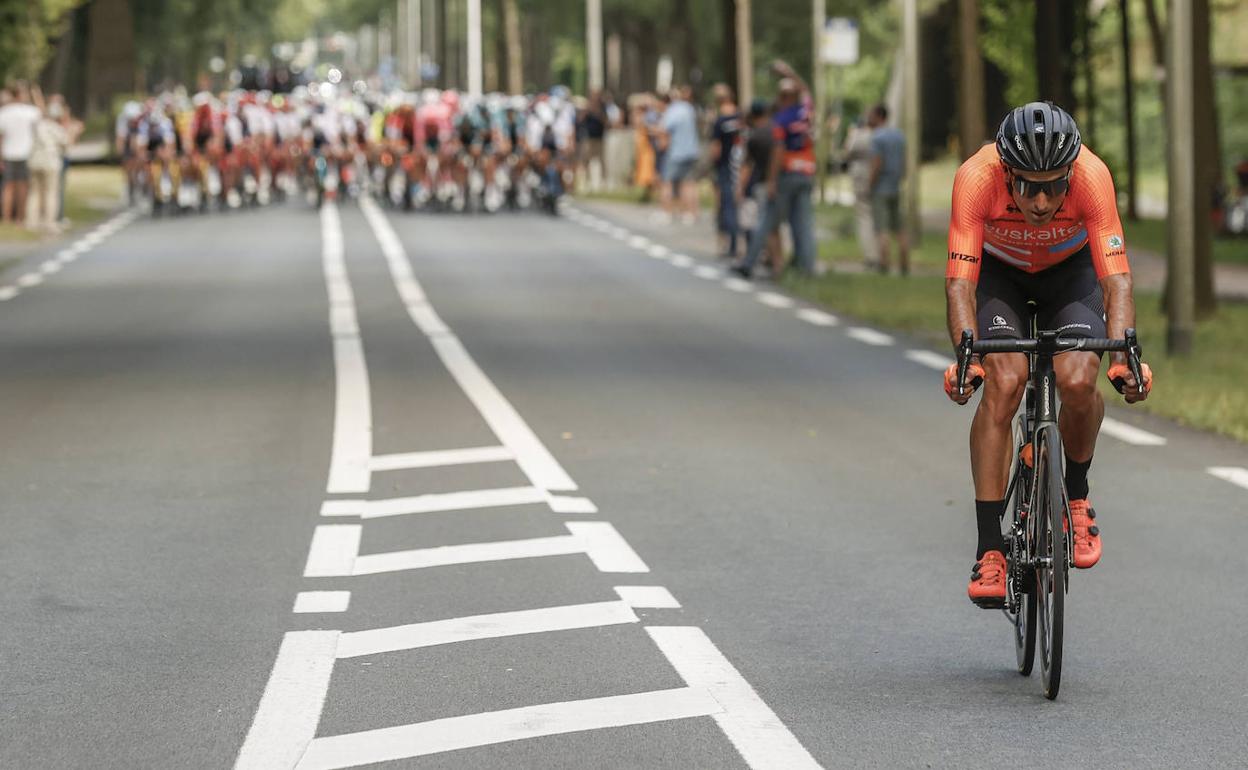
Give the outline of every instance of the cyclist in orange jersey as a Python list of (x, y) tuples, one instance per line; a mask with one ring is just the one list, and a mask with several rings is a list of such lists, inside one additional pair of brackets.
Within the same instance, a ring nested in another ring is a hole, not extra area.
[[(1076, 123), (1065, 111), (1049, 102), (1034, 102), (1012, 110), (1001, 123), (995, 144), (987, 145), (961, 165), (954, 180), (946, 285), (949, 333), (956, 346), (964, 329), (974, 329), (977, 339), (1021, 338), (1027, 335), (1028, 302), (1035, 302), (1038, 327), (1070, 337), (1120, 338), (1135, 322), (1131, 277), (1111, 174), (1102, 160), (1083, 145)], [(978, 604), (989, 605), (1006, 596), (1004, 548), (1000, 524), (1012, 452), (1012, 424), (1028, 379), (1028, 361), (1024, 354), (994, 354), (972, 363), (968, 379), (981, 378), (985, 391), (972, 422), (970, 444), (979, 541), (968, 594)], [(1079, 569), (1094, 566), (1101, 556), (1101, 538), (1088, 497), (1087, 476), (1105, 407), (1095, 383), (1100, 368), (1100, 355), (1073, 350), (1055, 358), (1054, 365), (1062, 406), (1058, 421), (1066, 454), (1065, 475), (1074, 530), (1074, 563)], [(1137, 388), (1122, 353), (1112, 354), (1108, 375), (1130, 404), (1148, 397), (1152, 372), (1143, 364), (1143, 388)], [(945, 391), (956, 403), (965, 404), (972, 392), (957, 393), (955, 366), (945, 376)]]

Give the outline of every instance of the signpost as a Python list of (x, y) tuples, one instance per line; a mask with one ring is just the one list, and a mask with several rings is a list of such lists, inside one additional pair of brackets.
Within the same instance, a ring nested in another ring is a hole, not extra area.
[[(844, 68), (857, 63), (859, 56), (859, 30), (856, 20), (842, 17), (824, 18), (824, 0), (814, 0), (814, 15), (817, 51), (815, 70), (816, 132), (817, 182), (820, 202), (824, 202), (832, 131), (828, 130), (830, 116), (836, 114), (838, 126), (842, 110), (841, 97), (841, 80)], [(826, 76), (829, 66), (833, 71), (833, 87), (832, 110), (828, 110), (826, 99)]]

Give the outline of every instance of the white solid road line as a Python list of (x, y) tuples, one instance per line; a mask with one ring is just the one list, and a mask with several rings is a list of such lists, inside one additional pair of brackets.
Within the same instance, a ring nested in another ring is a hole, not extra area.
[(357, 560), (362, 534), (362, 525), (319, 525), (315, 528), (304, 572), (304, 577), (331, 577), (352, 575)]
[(326, 491), (331, 494), (369, 491), (371, 483), (372, 433), (371, 400), (368, 376), (362, 342), (360, 338), (354, 298), (346, 268), (340, 218), (336, 205), (330, 203), (321, 207), (321, 220), (323, 251), (323, 268), (328, 293), (335, 368), (335, 407), (330, 469)]
[(793, 307), (795, 303), (793, 299), (784, 295), (772, 292), (759, 292), (755, 298), (761, 303), (770, 307), (780, 309), (787, 309)]
[(614, 590), (624, 602), (634, 609), (673, 609), (682, 607), (666, 587), (658, 586), (615, 586)]
[(892, 337), (876, 330), (864, 327), (852, 327), (845, 331), (848, 336), (869, 345), (878, 346), (885, 346), (892, 345), (894, 341)]
[(955, 361), (951, 358), (931, 351), (918, 349), (913, 349), (905, 352), (904, 356), (908, 359), (926, 367), (938, 371), (943, 372)]
[(285, 634), (255, 717), (234, 766), (235, 770), (269, 770), (295, 767), (314, 738), (327, 692), (334, 664), (339, 631), (299, 631)]
[(577, 488), (575, 483), (471, 357), (459, 341), (437, 315), (414, 276), (402, 244), (385, 216), (371, 199), (363, 197), (359, 205), (382, 248), (394, 282), (414, 321), (429, 338), (444, 365), (502, 443), (513, 453), (518, 464), (534, 486), (551, 491), (572, 491)]
[(1229, 482), (1243, 488), (1248, 489), (1248, 469), (1241, 467), (1208, 467), (1207, 472), (1216, 477)]
[(547, 502), (547, 491), (531, 486), (473, 490), (448, 493), (432, 493), (418, 496), (367, 501), (360, 512), (360, 516), (365, 519), (417, 514), (455, 511), (510, 506)]
[(298, 765), (299, 770), (329, 770), (390, 761), (544, 736), (713, 715), (723, 708), (705, 689), (676, 688), (672, 689), (533, 706), (440, 719), (419, 723), (314, 739)]
[(1161, 446), (1167, 444), (1167, 439), (1163, 437), (1106, 416), (1102, 421), (1101, 432), (1130, 444), (1141, 446)]
[(359, 555), (359, 525), (318, 525), (305, 574), (310, 577), (340, 577), (376, 574), (444, 566), (564, 555), (585, 554), (602, 572), (642, 573), (650, 570), (611, 524), (606, 522), (565, 522), (570, 534), (538, 538), (473, 543)]
[(331, 613), (344, 612), (349, 608), (350, 591), (305, 591), (297, 594), (293, 610), (294, 613)]
[(799, 319), (816, 326), (827, 327), (836, 326), (839, 322), (836, 316), (814, 308), (800, 308), (795, 314)]
[(336, 656), (341, 659), (476, 640), (606, 626), (639, 622), (630, 605), (623, 601), (602, 602), (487, 614), (345, 633), (340, 636)]
[(514, 454), (505, 446), (492, 446), (450, 450), (428, 451), (374, 456), (370, 462), (370, 467), (373, 472), (435, 467), (514, 460)]
[(647, 632), (679, 674), (692, 689), (705, 689), (724, 709), (713, 716), (719, 726), (749, 766), (755, 769), (798, 770), (802, 768), (820, 768), (816, 762), (734, 667), (719, 651), (702, 630), (696, 627), (646, 627)]

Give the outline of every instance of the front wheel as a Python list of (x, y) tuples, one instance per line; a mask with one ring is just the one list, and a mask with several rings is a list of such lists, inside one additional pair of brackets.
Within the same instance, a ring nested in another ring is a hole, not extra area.
[(1045, 696), (1051, 700), (1056, 698), (1060, 687), (1064, 625), (1064, 605), (1067, 563), (1066, 507), (1061, 464), (1062, 450), (1055, 425), (1043, 431), (1036, 454), (1036, 497), (1033, 509), (1033, 543), (1036, 562), (1034, 594), (1036, 605), (1041, 658), (1041, 677)]

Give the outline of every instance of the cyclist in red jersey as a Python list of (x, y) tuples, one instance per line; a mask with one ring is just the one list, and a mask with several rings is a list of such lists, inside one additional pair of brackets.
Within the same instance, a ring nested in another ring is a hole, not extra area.
[[(1035, 303), (1039, 328), (1059, 330), (1063, 336), (1122, 338), (1135, 319), (1131, 277), (1112, 178), (1104, 162), (1083, 145), (1075, 122), (1064, 110), (1048, 102), (1033, 102), (1012, 111), (1002, 122), (994, 145), (987, 145), (961, 165), (954, 180), (946, 286), (949, 333), (956, 346), (964, 329), (974, 329), (977, 339), (1025, 337), (1029, 301)], [(968, 379), (981, 378), (985, 391), (972, 422), (970, 444), (979, 541), (968, 596), (980, 606), (1000, 606), (1006, 592), (1004, 546), (1000, 523), (1012, 452), (1012, 424), (1028, 379), (1028, 362), (1024, 354), (994, 354), (972, 362)], [(1065, 481), (1070, 497), (1075, 567), (1087, 569), (1098, 562), (1102, 548), (1095, 513), (1088, 501), (1088, 473), (1105, 406), (1096, 386), (1100, 355), (1073, 350), (1053, 359), (1062, 406), (1058, 421), (1065, 450)], [(1138, 389), (1122, 353), (1112, 354), (1108, 377), (1123, 384), (1122, 391), (1129, 404), (1145, 399), (1151, 387), (1151, 370), (1142, 364), (1143, 385)], [(945, 376), (945, 393), (959, 405), (968, 402), (972, 391), (957, 393), (955, 366)]]

